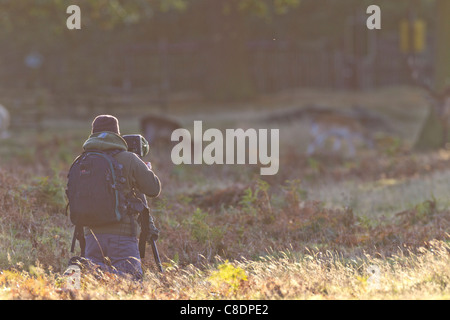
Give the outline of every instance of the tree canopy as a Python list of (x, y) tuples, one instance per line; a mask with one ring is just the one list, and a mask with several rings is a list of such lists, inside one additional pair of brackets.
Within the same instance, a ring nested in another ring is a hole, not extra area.
[[(33, 50), (67, 56), (67, 59), (75, 59), (88, 54), (93, 60), (95, 53), (104, 54), (119, 46), (125, 46), (129, 44), (194, 41), (207, 42), (205, 54), (208, 58), (205, 63), (209, 81), (205, 85), (206, 91), (220, 98), (230, 97), (243, 98), (251, 96), (254, 90), (246, 70), (248, 63), (245, 46), (249, 40), (266, 41), (288, 41), (294, 43), (326, 42), (329, 46), (339, 46), (347, 31), (350, 19), (355, 16), (366, 17), (366, 7), (372, 4), (378, 4), (382, 9), (382, 32), (397, 33), (399, 20), (407, 16), (409, 11), (414, 11), (428, 21), (430, 31), (435, 23), (435, 0), (246, 0), (63, 0), (0, 0), (0, 42), (8, 46), (10, 52), (21, 52)], [(80, 5), (82, 31), (69, 31), (66, 27), (67, 14), (65, 9), (70, 5)], [(84, 59), (86, 67), (92, 62)], [(98, 63), (92, 61), (93, 67)]]

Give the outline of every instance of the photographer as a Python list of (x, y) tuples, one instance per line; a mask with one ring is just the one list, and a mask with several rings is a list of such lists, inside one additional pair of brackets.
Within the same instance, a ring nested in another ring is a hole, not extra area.
[[(153, 172), (150, 165), (145, 164), (137, 154), (128, 151), (128, 146), (125, 140), (120, 136), (119, 123), (115, 117), (108, 115), (102, 115), (95, 118), (92, 124), (92, 133), (83, 146), (85, 153), (94, 152), (110, 154), (119, 165), (120, 169), (120, 189), (121, 197), (126, 197), (126, 207), (128, 208), (118, 221), (103, 225), (99, 224), (84, 226), (84, 237), (77, 236), (83, 251), (87, 260), (107, 271), (122, 274), (130, 274), (139, 280), (142, 276), (142, 269), (137, 237), (138, 227), (137, 209), (132, 207), (135, 200), (129, 195), (140, 193), (141, 200), (145, 200), (145, 195), (152, 197), (157, 197), (161, 190), (160, 180)], [(76, 197), (80, 192), (73, 192), (72, 202), (69, 200), (70, 207), (76, 206), (78, 202), (87, 201)], [(86, 160), (81, 174), (88, 173), (95, 170), (88, 167), (94, 160)], [(96, 183), (94, 181), (78, 187), (79, 191)], [(91, 203), (97, 201), (94, 194), (90, 199)], [(95, 188), (92, 193), (100, 194)], [(114, 189), (119, 188), (114, 184)], [(73, 186), (73, 181), (72, 190), (77, 188)]]

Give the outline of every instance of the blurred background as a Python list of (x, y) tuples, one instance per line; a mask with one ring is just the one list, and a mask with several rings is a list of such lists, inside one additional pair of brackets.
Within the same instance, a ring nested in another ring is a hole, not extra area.
[[(421, 81), (428, 84), (437, 92), (443, 89), (450, 74), (450, 2), (445, 0), (217, 0), (133, 0), (86, 1), (43, 0), (39, 1), (3, 0), (0, 4), (0, 101), (9, 111), (13, 129), (45, 129), (52, 119), (89, 120), (98, 113), (108, 113), (123, 116), (156, 114), (165, 117), (181, 113), (190, 114), (197, 109), (209, 113), (228, 110), (237, 104), (240, 111), (245, 105), (253, 110), (266, 101), (260, 97), (283, 97), (287, 99), (273, 103), (277, 108), (324, 104), (320, 98), (327, 92), (349, 93), (375, 92), (374, 99), (385, 97), (378, 90), (408, 86), (415, 92), (422, 90), (412, 78), (412, 69), (407, 63), (410, 56), (414, 57), (414, 67)], [(429, 108), (422, 129), (410, 134), (421, 147), (441, 148), (446, 142), (441, 140), (443, 128), (436, 108)], [(375, 3), (381, 7), (382, 30), (367, 30), (367, 7)], [(81, 7), (81, 30), (68, 30), (65, 23), (68, 18), (67, 7), (73, 3)], [(346, 106), (370, 107), (371, 99), (344, 101)], [(388, 90), (384, 107), (389, 110), (390, 97), (399, 95)], [(325, 109), (333, 105), (337, 98), (332, 97), (326, 101)], [(301, 94), (315, 89), (315, 96)], [(425, 111), (420, 111), (417, 117), (423, 117)], [(428, 106), (424, 99), (417, 103)], [(410, 115), (414, 110), (403, 109)]]

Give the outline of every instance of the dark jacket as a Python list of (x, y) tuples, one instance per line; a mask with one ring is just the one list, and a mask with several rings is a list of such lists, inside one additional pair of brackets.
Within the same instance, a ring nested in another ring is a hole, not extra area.
[[(126, 179), (124, 192), (127, 194), (134, 188), (139, 192), (151, 197), (156, 197), (160, 194), (161, 186), (159, 179), (136, 154), (127, 151), (127, 145), (124, 139), (115, 133), (109, 132), (99, 132), (91, 135), (83, 146), (84, 151), (93, 150), (98, 150), (105, 151), (118, 149), (124, 151), (119, 153), (115, 157), (118, 162), (123, 165), (123, 175)], [(138, 224), (137, 226), (136, 216), (130, 215), (126, 215), (120, 222), (104, 226), (92, 228), (93, 234), (115, 234), (129, 236), (137, 236)], [(86, 227), (85, 233), (90, 235), (90, 230)]]

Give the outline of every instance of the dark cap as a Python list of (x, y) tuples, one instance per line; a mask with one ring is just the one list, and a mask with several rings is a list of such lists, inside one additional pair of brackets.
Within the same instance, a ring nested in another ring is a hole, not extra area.
[(92, 124), (92, 133), (102, 132), (105, 131), (113, 132), (119, 135), (120, 135), (119, 125), (118, 120), (116, 117), (109, 115), (98, 115), (94, 120)]

